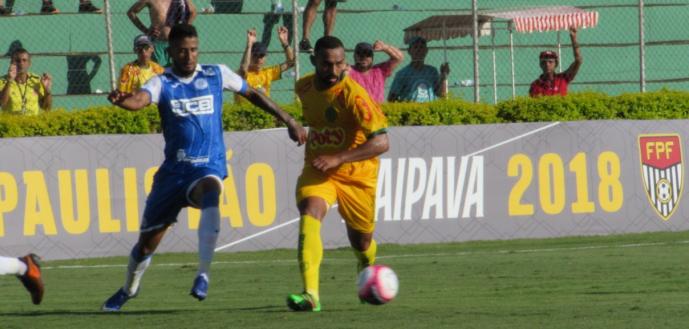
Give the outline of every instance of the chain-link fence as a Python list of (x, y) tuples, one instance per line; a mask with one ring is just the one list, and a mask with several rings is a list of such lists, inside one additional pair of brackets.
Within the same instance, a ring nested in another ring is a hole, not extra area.
[[(0, 17), (0, 72), (8, 68), (9, 54), (18, 47), (24, 47), (33, 54), (33, 73), (50, 72), (54, 79), (54, 106), (70, 109), (108, 104), (104, 96), (110, 89), (122, 66), (136, 58), (132, 48), (133, 38), (140, 33), (127, 16), (127, 11), (135, 1), (109, 0), (110, 15), (78, 13), (79, 0), (54, 0), (55, 5), (62, 13), (55, 15), (39, 15), (41, 0), (7, 0), (15, 15)], [(666, 88), (689, 89), (689, 76), (685, 59), (689, 57), (689, 32), (683, 25), (689, 15), (689, 3), (683, 0), (579, 0), (568, 4), (598, 15), (597, 25), (577, 32), (584, 64), (569, 89), (573, 91), (593, 90), (611, 94)], [(490, 102), (528, 94), (529, 84), (541, 74), (537, 55), (545, 49), (560, 50), (560, 69), (566, 69), (574, 58), (566, 28), (559, 31), (522, 33), (514, 30), (514, 22), (507, 19), (492, 19), (489, 25), (479, 19), (480, 30), (486, 29), (478, 41), (477, 63), (475, 67), (472, 33), (443, 40), (429, 40), (425, 63), (437, 67), (446, 59), (450, 64), (449, 91), (452, 96), (474, 101), (477, 86), (481, 102)], [(234, 69), (238, 69), (246, 41), (246, 30), (254, 26), (258, 31), (258, 39), (268, 43), (268, 65), (284, 61), (276, 30), (279, 25), (286, 25), (297, 39), (301, 37), (302, 12), (307, 0), (193, 0), (199, 14), (195, 22), (200, 32), (202, 63), (223, 63)], [(423, 1), (410, 0), (374, 1), (349, 0), (339, 3), (334, 34), (343, 40), (347, 49), (347, 60), (352, 64), (354, 44), (363, 41), (382, 40), (401, 49), (407, 55), (397, 70), (409, 64), (410, 60), (404, 40), (404, 29), (433, 15), (472, 16), (472, 1), (433, 0)], [(478, 17), (494, 13), (564, 5), (560, 0), (475, 0)], [(285, 103), (293, 101), (293, 79), (314, 70), (306, 53), (297, 55), (298, 69), (283, 72), (283, 79), (273, 84), (272, 95), (278, 102)], [(323, 35), (322, 15), (323, 3), (312, 30), (313, 39)], [(138, 16), (148, 25), (148, 12), (144, 9)], [(376, 52), (374, 62), (384, 61), (387, 55)], [(112, 41), (107, 38), (106, 21), (111, 23)], [(104, 9), (105, 1), (93, 0), (94, 5)], [(391, 76), (386, 82), (386, 95), (393, 81)], [(114, 66), (110, 69), (110, 49)]]

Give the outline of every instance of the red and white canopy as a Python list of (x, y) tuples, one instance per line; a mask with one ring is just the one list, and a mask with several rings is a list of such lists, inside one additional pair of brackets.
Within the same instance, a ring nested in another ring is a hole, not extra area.
[(517, 32), (527, 32), (525, 33), (564, 30), (570, 27), (583, 28), (593, 27), (598, 24), (598, 12), (594, 11), (586, 11), (580, 8), (565, 6), (560, 6), (556, 7), (546, 7), (498, 12), (487, 14), (491, 16), (512, 21)]
[[(491, 12), (480, 12), (478, 16), (480, 36), (490, 35), (492, 23), (496, 21), (506, 21), (512, 23), (516, 31), (526, 33), (565, 30), (571, 27), (582, 28), (595, 27), (598, 23), (598, 11), (586, 11), (577, 7), (565, 6), (554, 6), (525, 9)], [(471, 35), (473, 27), (473, 17), (469, 14), (461, 14), (457, 15), (437, 15), (429, 17), (404, 29), (404, 40), (406, 44), (415, 36), (423, 37), (428, 40), (446, 40)]]

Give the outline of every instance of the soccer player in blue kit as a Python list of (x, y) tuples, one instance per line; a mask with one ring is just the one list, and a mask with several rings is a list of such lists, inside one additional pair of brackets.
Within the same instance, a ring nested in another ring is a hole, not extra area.
[(199, 266), (190, 294), (200, 301), (206, 299), (209, 282), (209, 270), (219, 231), (219, 198), (222, 188), (222, 181), (227, 175), (222, 123), (223, 88), (241, 94), (258, 107), (273, 115), (287, 126), (289, 137), (300, 145), (306, 142), (307, 135), (305, 129), (271, 100), (247, 85), (246, 81), (223, 65), (199, 65), (197, 61), (199, 44), (196, 30), (193, 25), (181, 24), (173, 27), (169, 35), (169, 45), (168, 52), (173, 64), (164, 73), (151, 79), (135, 94), (125, 94), (115, 91), (108, 96), (109, 102), (128, 110), (137, 111), (155, 102), (158, 106), (165, 142), (165, 159), (155, 176), (151, 193), (148, 197), (141, 225), (139, 238), (130, 255), (125, 284), (103, 304), (102, 311), (119, 311), (126, 302), (137, 295), (141, 278), (151, 261), (151, 257), (169, 226), (176, 222), (176, 217), (183, 207), (190, 206), (202, 209), (198, 232)]

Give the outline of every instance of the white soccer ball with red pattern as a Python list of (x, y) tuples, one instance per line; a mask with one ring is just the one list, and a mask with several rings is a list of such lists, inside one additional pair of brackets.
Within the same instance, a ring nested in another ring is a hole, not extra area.
[(360, 272), (357, 283), (358, 287), (358, 295), (360, 299), (370, 304), (377, 305), (381, 305), (389, 302), (394, 299), (398, 292), (399, 284), (398, 279), (394, 271), (390, 268), (384, 265), (371, 265)]

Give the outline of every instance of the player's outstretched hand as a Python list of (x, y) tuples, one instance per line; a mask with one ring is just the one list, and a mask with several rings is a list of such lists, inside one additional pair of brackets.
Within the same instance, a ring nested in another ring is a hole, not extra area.
[(292, 140), (296, 142), (300, 146), (306, 143), (307, 139), (307, 132), (296, 120), (292, 119), (287, 122), (289, 136)]
[(116, 105), (123, 101), (126, 96), (126, 94), (117, 90), (114, 91), (113, 91), (108, 95), (108, 99), (111, 103)]

